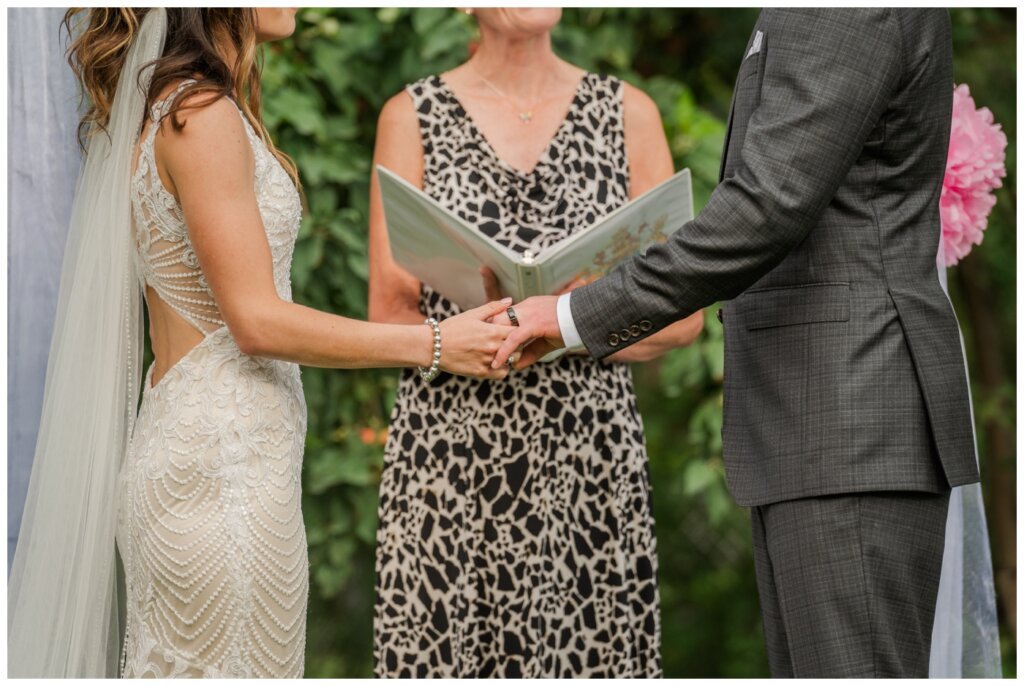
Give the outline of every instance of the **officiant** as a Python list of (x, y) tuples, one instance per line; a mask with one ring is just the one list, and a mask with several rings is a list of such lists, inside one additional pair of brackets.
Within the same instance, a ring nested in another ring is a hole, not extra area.
[[(644, 437), (628, 362), (646, 361), (694, 341), (704, 325), (700, 312), (633, 346), (628, 343), (633, 331), (618, 332), (623, 349), (605, 362), (571, 352), (496, 383), (442, 375), (428, 382), (415, 373), (403, 373), (392, 416), (380, 489), (374, 658), (378, 676), (453, 677), (652, 677), (661, 675), (656, 549)], [(587, 72), (558, 58), (551, 49), (550, 31), (562, 15), (558, 8), (468, 10), (480, 24), (480, 46), (467, 62), (446, 73), (421, 79), (390, 99), (380, 116), (374, 161), (400, 175), (471, 225), (518, 253), (536, 253), (582, 229), (671, 176), (674, 169), (659, 113), (649, 96), (617, 78)], [(456, 314), (457, 306), (403, 270), (392, 258), (377, 178), (371, 186), (369, 315), (376, 322), (415, 323)], [(498, 288), (489, 274), (484, 277), (489, 295)]]

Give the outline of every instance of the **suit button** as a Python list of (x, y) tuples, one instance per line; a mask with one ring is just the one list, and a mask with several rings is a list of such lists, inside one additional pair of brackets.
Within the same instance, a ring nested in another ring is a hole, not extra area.
[(647, 320), (640, 321), (640, 327), (643, 332), (647, 332), (647, 331), (651, 330), (652, 326), (653, 326), (651, 322)]
[(608, 344), (613, 347), (617, 346), (619, 342), (619, 335), (613, 332), (609, 335), (608, 340)]
[(640, 335), (641, 331), (640, 326), (635, 324), (628, 328), (631, 336), (635, 337)]
[(629, 329), (624, 329), (619, 332), (619, 335), (622, 341), (624, 341), (628, 340), (631, 336)]
[(723, 315), (723, 311), (722, 308), (718, 308), (720, 309), (716, 312), (716, 317), (720, 323), (724, 323)]

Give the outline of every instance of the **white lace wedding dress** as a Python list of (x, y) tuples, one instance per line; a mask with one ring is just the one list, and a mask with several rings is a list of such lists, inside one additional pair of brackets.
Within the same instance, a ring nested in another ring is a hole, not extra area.
[[(123, 675), (127, 677), (297, 677), (303, 671), (308, 572), (306, 541), (300, 503), (300, 477), (307, 413), (297, 364), (243, 355), (224, 324), (191, 245), (180, 206), (159, 180), (154, 157), (155, 125), (150, 125), (141, 142), (131, 197), (140, 275), (161, 300), (205, 336), (153, 386), (151, 366), (146, 376), (143, 399), (121, 475), (117, 543), (124, 565), (128, 603)], [(259, 207), (273, 257), (274, 280), (280, 298), (291, 299), (290, 265), (301, 214), (299, 195), (287, 174), (243, 117), (256, 162), (255, 183)], [(168, 105), (169, 99), (152, 108), (154, 122)]]

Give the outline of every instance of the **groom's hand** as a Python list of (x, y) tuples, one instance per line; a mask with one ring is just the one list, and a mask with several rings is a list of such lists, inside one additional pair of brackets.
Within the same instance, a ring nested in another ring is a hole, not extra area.
[[(513, 306), (518, 324), (500, 347), (491, 366), (496, 369), (506, 364), (510, 356), (521, 346), (527, 346), (516, 365), (516, 369), (521, 369), (552, 350), (564, 347), (557, 317), (557, 296), (536, 296), (525, 300)], [(505, 318), (499, 315), (500, 324), (506, 323)]]

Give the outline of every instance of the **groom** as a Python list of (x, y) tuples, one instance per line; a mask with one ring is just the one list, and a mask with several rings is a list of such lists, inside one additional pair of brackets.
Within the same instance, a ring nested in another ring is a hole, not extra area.
[(496, 366), (529, 340), (519, 367), (560, 345), (583, 345), (594, 357), (605, 357), (716, 301), (729, 300), (718, 314), (725, 327), (724, 453), (729, 485), (738, 504), (751, 507), (759, 595), (772, 675), (780, 677), (926, 677), (950, 487), (978, 481), (967, 387), (956, 318), (936, 276), (936, 256), (940, 232), (939, 197), (949, 139), (953, 78), (950, 26), (947, 11), (937, 9), (766, 9), (761, 13), (745, 51), (737, 78), (718, 186), (701, 214), (670, 237), (599, 281), (563, 296), (530, 298), (514, 307), (520, 326), (497, 354)]

